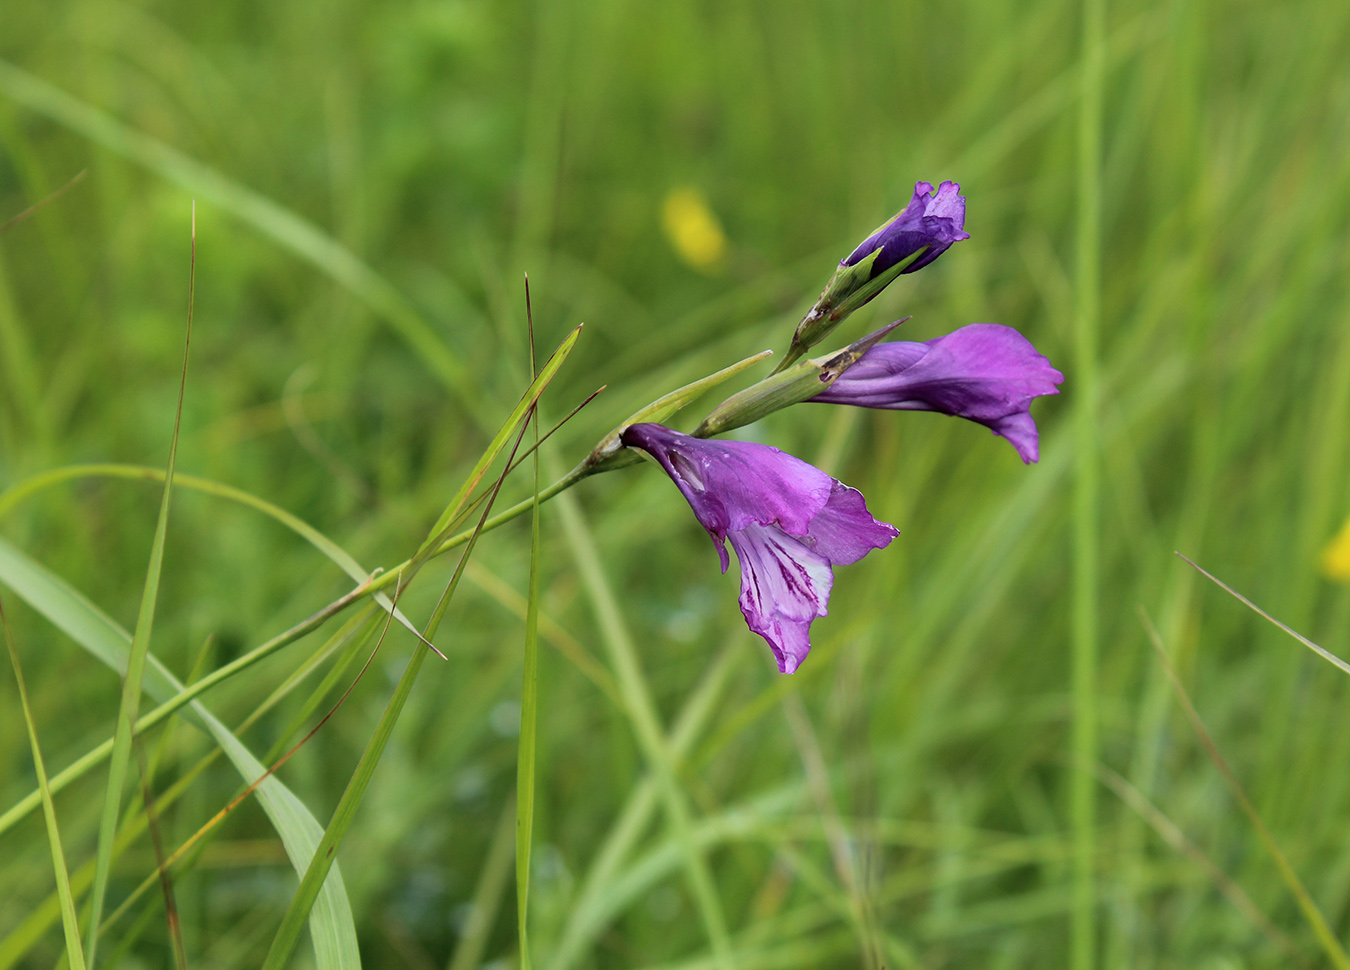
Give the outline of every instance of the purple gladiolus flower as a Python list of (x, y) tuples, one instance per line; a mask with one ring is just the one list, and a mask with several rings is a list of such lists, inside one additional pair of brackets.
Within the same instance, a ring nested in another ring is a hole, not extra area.
[(1038, 431), (1028, 408), (1034, 397), (1055, 394), (1064, 377), (1018, 330), (998, 324), (972, 324), (927, 342), (885, 342), (872, 347), (835, 382), (811, 401), (889, 409), (935, 411), (972, 420), (989, 428), (996, 435), (1006, 438), (1028, 465), (1038, 460)]
[(825, 615), (835, 565), (855, 563), (873, 549), (885, 547), (899, 533), (893, 526), (873, 519), (861, 494), (809, 464), (774, 447), (749, 442), (697, 439), (654, 423), (632, 425), (623, 432), (622, 443), (646, 452), (661, 464), (688, 501), (701, 525), (709, 532), (718, 551), (723, 573), (729, 568), (726, 539), (734, 546), (742, 569), (740, 605), (750, 629), (767, 641), (783, 674), (794, 672), (810, 650), (809, 627), (814, 618)]
[(841, 266), (853, 266), (880, 248), (870, 273), (873, 278), (927, 246), (927, 250), (901, 272), (906, 273), (914, 272), (932, 262), (955, 242), (970, 237), (963, 229), (965, 214), (965, 198), (959, 194), (959, 183), (944, 181), (933, 196), (933, 186), (926, 182), (917, 182), (909, 205), (867, 238), (847, 257), (841, 261)]

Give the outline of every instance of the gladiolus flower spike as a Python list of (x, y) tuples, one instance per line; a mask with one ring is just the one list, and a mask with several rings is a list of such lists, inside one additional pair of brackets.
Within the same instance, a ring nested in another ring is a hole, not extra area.
[(886, 409), (934, 411), (978, 422), (1011, 443), (1025, 463), (1038, 461), (1038, 430), (1028, 408), (1035, 397), (1056, 394), (1064, 376), (1014, 328), (995, 324), (972, 324), (925, 343), (896, 341), (876, 344), (812, 401)]
[(740, 607), (751, 630), (767, 640), (782, 673), (793, 673), (810, 650), (809, 629), (814, 618), (824, 616), (833, 581), (832, 566), (855, 563), (872, 550), (886, 547), (898, 533), (893, 526), (873, 519), (860, 492), (841, 483), (806, 462), (770, 446), (747, 442), (697, 439), (657, 424), (643, 423), (624, 429), (622, 443), (647, 453), (663, 467), (689, 503), (698, 521), (712, 536), (724, 573), (730, 564), (724, 543), (729, 539), (741, 564)]

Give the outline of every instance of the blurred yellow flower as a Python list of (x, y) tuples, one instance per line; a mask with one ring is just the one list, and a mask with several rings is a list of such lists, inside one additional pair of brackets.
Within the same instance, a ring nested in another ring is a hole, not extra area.
[(1350, 520), (1347, 521), (1340, 531), (1323, 550), (1321, 561), (1321, 569), (1328, 578), (1344, 582), (1350, 582)]
[(662, 211), (662, 226), (671, 244), (683, 261), (700, 272), (713, 272), (719, 269), (726, 255), (727, 241), (719, 222), (701, 191), (692, 187), (683, 187), (670, 190), (664, 201)]

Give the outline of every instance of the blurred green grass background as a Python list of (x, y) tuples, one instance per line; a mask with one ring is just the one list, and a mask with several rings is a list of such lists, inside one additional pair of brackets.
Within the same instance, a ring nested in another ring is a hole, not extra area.
[[(664, 724), (682, 733), (678, 769), (741, 967), (1040, 967), (1066, 965), (1073, 892), (1069, 800), (1073, 286), (1079, 10), (1075, 3), (673, 2), (124, 3), (8, 0), (1, 15), (0, 58), (70, 95), (69, 103), (0, 71), (0, 222), (87, 170), (86, 178), (0, 238), (0, 488), (77, 461), (163, 465), (169, 447), (186, 302), (190, 197), (198, 197), (196, 322), (178, 470), (226, 482), (296, 513), (373, 567), (408, 555), (520, 392), (527, 364), (521, 274), (528, 270), (542, 347), (585, 320), (581, 343), (546, 398), (547, 420), (604, 383), (610, 388), (557, 436), (554, 454), (569, 465), (621, 417), (656, 394), (787, 338), (836, 261), (926, 179), (961, 182), (972, 238), (853, 317), (840, 341), (907, 313), (906, 339), (925, 339), (977, 320), (1017, 326), (1068, 375), (1061, 397), (1037, 402), (1043, 461), (1029, 469), (980, 427), (935, 416), (795, 408), (749, 430), (855, 484), (902, 538), (843, 571), (803, 673), (781, 679), (735, 609), (735, 588), (670, 483), (643, 466), (584, 483), (576, 492)], [(1350, 594), (1318, 573), (1319, 555), (1350, 509), (1350, 6), (1334, 0), (1119, 0), (1108, 7), (1102, 182), (1099, 762), (1128, 781), (1232, 882), (1225, 884), (1104, 783), (1098, 794), (1099, 965), (1106, 967), (1288, 967), (1277, 936), (1230, 901), (1235, 884), (1313, 966), (1322, 958), (1288, 891), (1176, 707), (1137, 610), (1151, 616), (1218, 744), (1339, 936), (1350, 930), (1350, 722), (1344, 678), (1173, 558), (1182, 551), (1336, 654), (1350, 653)], [(484, 539), (440, 637), (453, 662), (427, 665), (340, 857), (366, 966), (510, 966), (516, 958), (509, 847), (529, 530), (522, 521)], [(532, 925), (538, 967), (712, 967), (708, 940), (626, 711), (567, 656), (604, 656), (603, 630), (557, 506), (544, 507), (544, 642), (542, 667)], [(306, 543), (256, 512), (180, 489), (174, 501), (153, 651), (183, 679), (209, 637), (209, 664), (225, 663), (344, 592), (346, 580)], [(128, 627), (135, 618), (160, 490), (149, 483), (88, 478), (41, 490), (0, 519), (0, 534)], [(175, 884), (191, 967), (257, 966), (296, 883), (273, 829), (250, 801)], [(111, 735), (119, 684), (62, 634), (4, 590), (49, 765), (57, 770)], [(397, 633), (350, 699), (280, 775), (325, 823), (413, 644)], [(58, 921), (20, 948), (6, 947), (55, 886), (40, 817), (0, 835), (0, 951), (11, 966), (53, 967), (64, 949)], [(681, 189), (703, 196), (729, 240), (725, 258), (704, 272), (683, 261), (662, 227), (663, 203)], [(161, 900), (154, 894), (109, 933), (102, 966), (169, 965)], [(0, 809), (36, 784), (12, 676), (0, 677)], [(208, 694), (211, 710), (236, 725), (308, 654), (299, 646)], [(176, 846), (233, 796), (238, 777), (214, 765), (164, 815), (165, 839)], [(104, 774), (97, 770), (56, 798), (72, 868), (92, 857)], [(212, 748), (186, 727), (164, 741), (159, 778), (167, 786)], [(260, 756), (278, 741), (302, 700), (289, 697), (240, 736)], [(111, 906), (155, 868), (144, 837), (116, 863)], [(402, 604), (417, 619), (434, 604), (434, 581)], [(631, 843), (611, 860), (620, 818), (636, 819)], [(374, 269), (355, 275), (331, 240)]]

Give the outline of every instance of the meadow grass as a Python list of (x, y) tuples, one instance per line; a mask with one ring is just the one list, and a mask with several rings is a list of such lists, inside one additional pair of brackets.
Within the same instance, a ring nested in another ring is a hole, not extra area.
[[(0, 677), (0, 814), (0, 847), (0, 967), (53, 967), (65, 961), (72, 911), (85, 935), (100, 847), (110, 872), (96, 966), (168, 966), (174, 958), (139, 779), (102, 811), (131, 629), (148, 636), (142, 716), (169, 700), (183, 705), (141, 733), (164, 848), (180, 848), (332, 708), (380, 639), (389, 598), (283, 636), (380, 567), (408, 560), (509, 419), (532, 376), (521, 275), (528, 270), (540, 359), (586, 323), (541, 401), (544, 430), (603, 383), (609, 388), (552, 437), (501, 487), (500, 510), (547, 486), (622, 418), (661, 394), (787, 339), (838, 259), (925, 180), (960, 180), (972, 238), (890, 289), (840, 328), (840, 344), (908, 313), (900, 337), (924, 340), (976, 320), (1015, 325), (1067, 375), (1061, 396), (1036, 402), (1043, 459), (1030, 468), (980, 427), (938, 416), (797, 406), (740, 432), (794, 452), (858, 487), (901, 538), (839, 576), (802, 671), (779, 676), (681, 497), (645, 464), (588, 480), (541, 509), (536, 548), (528, 515), (478, 538), (427, 662), (395, 688), (424, 647), (393, 623), (367, 673), (314, 737), (174, 864), (173, 889), (188, 967), (262, 966), (285, 920), (298, 941), (291, 964), (382, 967), (521, 966), (518, 923), (528, 918), (530, 965), (538, 968), (1271, 967), (1333, 965), (1350, 929), (1346, 677), (1172, 555), (1178, 550), (1335, 656), (1350, 657), (1350, 591), (1318, 574), (1319, 554), (1350, 511), (1350, 8), (1333, 0), (897, 3), (470, 3), (188, 4), (10, 0), (0, 29), (0, 224), (88, 173), (0, 235), (0, 590), (28, 692)], [(138, 622), (175, 420), (194, 197), (197, 201), (195, 322), (153, 629)], [(725, 247), (691, 266), (662, 227), (668, 199), (706, 199)], [(299, 878), (335, 813), (347, 825), (314, 916), (289, 916)], [(397, 606), (420, 630), (457, 570), (458, 553), (428, 560)], [(1250, 806), (1235, 798), (1176, 696), (1141, 610)], [(512, 905), (515, 850), (529, 844), (529, 906)], [(670, 419), (686, 431), (752, 370)], [(382, 740), (356, 803), (343, 795), (373, 736)], [(45, 815), (29, 737), (39, 739), (54, 811)]]

